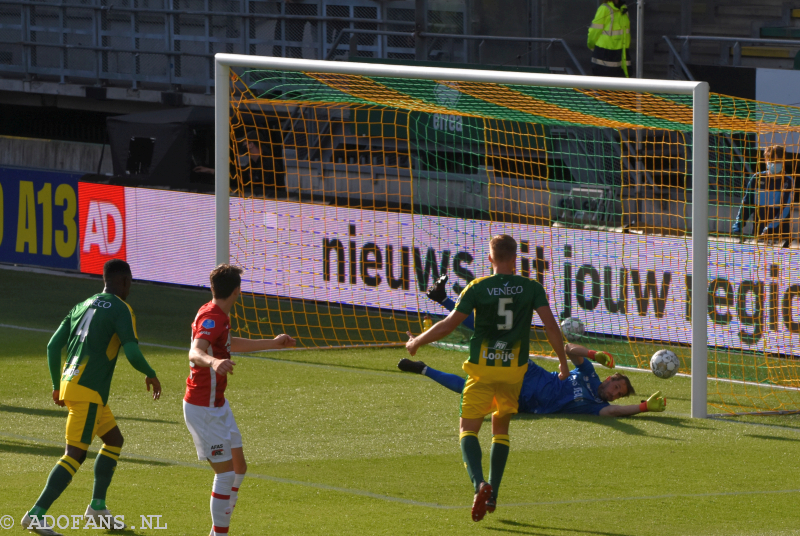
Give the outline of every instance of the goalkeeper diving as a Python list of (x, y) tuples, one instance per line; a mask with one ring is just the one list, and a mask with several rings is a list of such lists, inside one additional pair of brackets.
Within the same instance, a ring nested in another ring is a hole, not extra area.
[[(613, 405), (609, 403), (636, 394), (627, 376), (618, 372), (601, 381), (595, 371), (592, 361), (610, 369), (615, 367), (613, 354), (603, 351), (594, 351), (580, 345), (569, 343), (565, 345), (565, 352), (575, 367), (565, 380), (560, 380), (557, 372), (549, 372), (530, 360), (524, 377), (519, 397), (519, 412), (538, 414), (589, 414), (612, 417), (630, 416), (645, 412), (663, 412), (666, 407), (666, 398), (658, 391), (639, 404), (623, 405)], [(436, 370), (419, 361), (403, 359), (398, 363), (399, 370), (425, 375), (445, 387), (459, 394), (463, 391), (465, 379), (460, 376)], [(448, 299), (444, 290), (448, 278), (444, 275), (438, 279), (426, 295), (450, 310), (455, 303)], [(471, 316), (465, 320), (464, 325), (470, 327)]]

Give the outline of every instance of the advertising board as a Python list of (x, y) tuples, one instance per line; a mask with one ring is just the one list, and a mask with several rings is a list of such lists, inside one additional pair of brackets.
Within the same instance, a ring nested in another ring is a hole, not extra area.
[(78, 269), (78, 174), (63, 173), (28, 169), (0, 168), (0, 262), (74, 270)]
[[(448, 293), (453, 299), (472, 279), (489, 274), (488, 241), (494, 234), (509, 233), (520, 243), (518, 273), (538, 279), (544, 285), (555, 314), (580, 318), (589, 332), (688, 344), (691, 338), (690, 241), (682, 237), (665, 237), (456, 219), (278, 201), (231, 199), (231, 259), (246, 269), (242, 290), (261, 294), (379, 308), (445, 314), (445, 310), (423, 296), (426, 289), (443, 271), (451, 275)], [(709, 245), (709, 344), (774, 353), (800, 355), (800, 251), (714, 240)], [(207, 286), (207, 276), (214, 264), (214, 196), (191, 193), (125, 188), (126, 255), (136, 278), (186, 285)]]

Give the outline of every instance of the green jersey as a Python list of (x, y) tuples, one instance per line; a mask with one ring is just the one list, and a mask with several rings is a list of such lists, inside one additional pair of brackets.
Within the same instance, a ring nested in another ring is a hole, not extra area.
[(60, 396), (62, 400), (77, 401), (86, 401), (106, 405), (120, 347), (129, 342), (138, 342), (136, 330), (135, 316), (130, 306), (120, 298), (110, 293), (99, 293), (74, 307), (63, 321), (61, 326), (69, 330), (67, 346), (67, 360), (62, 373), (60, 385)]
[(549, 305), (544, 288), (537, 281), (516, 275), (495, 274), (473, 280), (460, 295), (455, 310), (466, 315), (475, 311), (475, 329), (470, 341), (470, 356), (462, 367), (470, 376), (484, 382), (515, 383), (522, 381), (528, 364), (530, 334), (533, 311), (540, 307)]

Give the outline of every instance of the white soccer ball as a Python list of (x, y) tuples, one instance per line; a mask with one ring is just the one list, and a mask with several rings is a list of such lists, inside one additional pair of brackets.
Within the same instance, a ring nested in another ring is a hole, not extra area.
[(650, 366), (653, 373), (659, 378), (666, 379), (673, 377), (678, 372), (680, 365), (680, 360), (672, 350), (663, 349), (656, 352), (652, 357), (650, 361)]
[(566, 318), (561, 323), (561, 329), (563, 337), (569, 342), (576, 342), (584, 335), (584, 326), (581, 321), (575, 318)]

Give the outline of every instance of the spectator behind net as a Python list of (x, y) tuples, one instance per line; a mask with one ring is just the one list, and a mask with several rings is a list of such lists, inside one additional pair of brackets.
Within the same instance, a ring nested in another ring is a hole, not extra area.
[(782, 241), (784, 247), (788, 247), (791, 238), (791, 216), (792, 204), (796, 196), (795, 179), (797, 163), (795, 154), (787, 154), (783, 146), (772, 145), (764, 148), (765, 171), (753, 174), (746, 185), (741, 206), (736, 216), (731, 230), (732, 234), (743, 234), (744, 228), (750, 218), (754, 219), (753, 234), (761, 238), (770, 238)]
[(285, 182), (285, 169), (283, 155), (283, 145), (280, 129), (260, 129), (248, 129), (245, 136), (246, 146), (246, 154), (249, 158), (247, 162), (243, 163), (241, 171), (243, 186), (256, 187), (262, 185), (265, 197), (287, 198), (288, 194)]
[[(288, 195), (285, 179), (285, 170), (282, 137), (279, 129), (263, 129), (251, 128), (246, 131), (245, 136), (239, 139), (238, 161), (231, 169), (231, 178), (241, 173), (241, 187), (248, 188), (262, 187), (265, 197), (286, 199)], [(193, 171), (201, 173), (214, 173), (214, 169), (202, 166), (196, 166)], [(261, 137), (269, 136), (269, 141), (262, 142)], [(231, 188), (238, 188), (232, 180)]]

